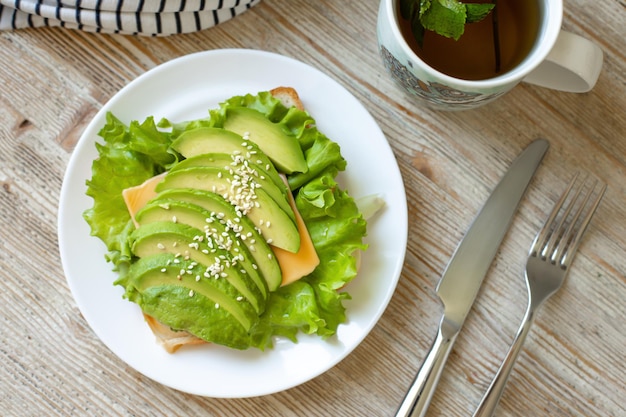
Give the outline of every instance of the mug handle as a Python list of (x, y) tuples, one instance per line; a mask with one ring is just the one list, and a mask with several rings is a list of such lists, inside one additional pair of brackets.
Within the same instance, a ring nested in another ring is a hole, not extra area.
[(596, 44), (578, 35), (561, 30), (554, 46), (544, 61), (527, 76), (522, 80), (528, 83), (561, 91), (578, 93), (589, 92), (594, 86), (599, 76), (603, 60), (603, 52)]

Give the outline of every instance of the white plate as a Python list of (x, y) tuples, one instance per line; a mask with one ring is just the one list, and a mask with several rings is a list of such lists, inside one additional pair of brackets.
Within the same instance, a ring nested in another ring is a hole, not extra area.
[[(315, 68), (286, 57), (264, 51), (238, 50), (216, 50), (189, 55), (158, 66), (139, 77), (116, 94), (94, 117), (77, 144), (66, 172), (61, 192), (58, 225), (61, 258), (69, 286), (79, 308), (92, 329), (108, 348), (129, 365), (146, 376), (163, 384), (188, 393), (214, 397), (246, 397), (270, 394), (302, 384), (328, 370), (349, 354), (367, 335), (383, 313), (396, 286), (403, 264), (407, 239), (407, 213), (405, 192), (397, 163), (380, 128), (364, 107), (342, 86)], [(94, 144), (99, 139), (96, 134), (105, 123), (105, 113), (109, 110), (125, 123), (154, 115), (156, 120), (165, 117), (173, 121), (182, 121), (206, 116), (208, 110), (231, 96), (268, 90), (277, 86), (291, 86), (296, 88), (310, 114), (316, 119), (319, 129), (340, 145), (349, 167), (338, 179), (354, 198), (379, 193), (386, 201), (386, 208), (370, 222), (366, 241), (370, 245), (362, 260), (361, 272), (347, 288), (353, 299), (346, 302), (348, 322), (340, 326), (336, 336), (323, 342), (319, 337), (300, 335), (297, 345), (285, 340), (278, 340), (274, 349), (263, 352), (257, 350), (237, 351), (213, 345), (185, 348), (169, 355), (159, 346), (143, 319), (138, 306), (122, 298), (122, 287), (112, 285), (116, 275), (104, 258), (105, 248), (101, 240), (90, 236), (90, 229), (81, 214), (94, 203), (86, 194), (85, 181), (91, 178), (91, 164), (97, 154)]]

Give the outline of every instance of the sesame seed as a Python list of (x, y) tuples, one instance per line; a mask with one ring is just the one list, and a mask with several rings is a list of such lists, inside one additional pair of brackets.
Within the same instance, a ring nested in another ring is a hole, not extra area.
[(220, 307), (219, 303), (215, 303), (215, 308), (217, 309), (221, 308)]
[(162, 272), (164, 273), (168, 271), (167, 270), (166, 268), (162, 268), (161, 271)]
[(242, 301), (243, 299), (243, 297), (241, 296), (239, 296), (237, 297), (236, 298), (237, 301)]
[(189, 297), (193, 297), (195, 293), (193, 292), (195, 291), (191, 290), (189, 292)]
[(165, 246), (161, 243), (157, 243), (157, 248), (161, 250), (164, 250), (165, 248)]
[(173, 223), (177, 223), (177, 218), (176, 216), (172, 216), (172, 221)]

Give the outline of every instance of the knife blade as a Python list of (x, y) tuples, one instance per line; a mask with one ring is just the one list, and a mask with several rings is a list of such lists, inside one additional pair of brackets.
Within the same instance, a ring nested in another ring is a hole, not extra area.
[(473, 304), (481, 284), (509, 227), (519, 204), (529, 184), (549, 147), (548, 141), (544, 139), (537, 139), (530, 144), (513, 162), (508, 170), (493, 191), (473, 221), (451, 258), (437, 286), (436, 292), (443, 306), (443, 313), (435, 339), (423, 363), (397, 412), (395, 417), (423, 417), (429, 405), (450, 351)]

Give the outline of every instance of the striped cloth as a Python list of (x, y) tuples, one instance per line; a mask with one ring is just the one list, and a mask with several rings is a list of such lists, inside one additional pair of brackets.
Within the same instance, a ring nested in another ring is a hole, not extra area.
[(12, 30), (24, 28), (49, 26), (60, 27), (96, 32), (156, 36), (193, 32), (209, 28), (234, 17), (260, 2), (260, 0), (0, 0), (0, 30)]

